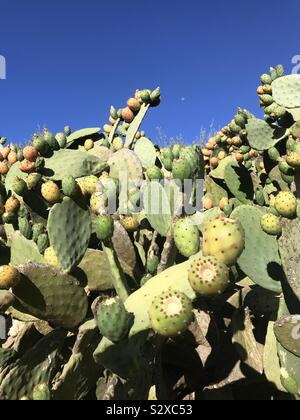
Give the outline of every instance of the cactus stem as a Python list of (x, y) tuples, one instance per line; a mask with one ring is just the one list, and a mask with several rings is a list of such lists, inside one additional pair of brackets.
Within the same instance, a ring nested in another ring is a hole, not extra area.
[(105, 254), (111, 270), (112, 276), (113, 285), (120, 299), (124, 302), (126, 301), (130, 294), (130, 289), (128, 285), (125, 277), (114, 250), (112, 245), (108, 244), (102, 243), (102, 248)]

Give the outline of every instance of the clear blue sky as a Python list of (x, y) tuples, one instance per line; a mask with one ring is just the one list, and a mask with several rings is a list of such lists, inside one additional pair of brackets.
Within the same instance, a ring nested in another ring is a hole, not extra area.
[(299, 30), (300, 1), (252, 1), (247, 3), (239, 1), (161, 0), (108, 0), (50, 0), (0, 0), (0, 53), (7, 59), (7, 80), (0, 80), (0, 134), (18, 142), (24, 141), (40, 126), (45, 125), (54, 132), (61, 130), (66, 123), (74, 129), (102, 125), (106, 122), (110, 104), (121, 107), (136, 88), (161, 86), (163, 98), (161, 106), (153, 110), (147, 120), (145, 127), (148, 135), (155, 139), (157, 125), (170, 137), (182, 133), (188, 142), (198, 135), (201, 126), (208, 126), (213, 118), (217, 126), (222, 126), (232, 118), (238, 105), (259, 113), (256, 94), (259, 75), (270, 66), (283, 63), (289, 72), (292, 68), (291, 58), (300, 53)]

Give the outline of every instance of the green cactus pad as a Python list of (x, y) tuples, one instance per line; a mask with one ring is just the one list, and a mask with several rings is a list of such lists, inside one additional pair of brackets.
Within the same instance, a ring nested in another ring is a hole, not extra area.
[(274, 332), (277, 339), (280, 344), (288, 351), (294, 354), (295, 356), (300, 357), (300, 315), (293, 315), (287, 316), (282, 318), (275, 323), (274, 328)]
[(281, 382), (286, 391), (293, 395), (299, 400), (300, 394), (300, 357), (296, 356), (292, 353), (287, 351), (280, 343), (277, 344), (278, 350), (278, 355), (280, 360), (281, 370), (280, 368), (281, 378)]
[(29, 262), (44, 263), (43, 257), (40, 253), (37, 246), (34, 241), (26, 239), (20, 232), (13, 232), (11, 239), (11, 265), (17, 265), (27, 263)]
[(100, 336), (99, 331), (94, 320), (90, 320), (81, 326), (69, 361), (65, 364), (61, 373), (55, 380), (52, 388), (53, 400), (81, 400), (85, 398), (100, 376), (103, 370), (101, 366), (97, 365), (93, 357), (93, 353), (99, 342)]
[(284, 129), (277, 128), (270, 126), (266, 121), (255, 118), (250, 118), (246, 126), (247, 134), (247, 138), (251, 147), (257, 150), (266, 150), (274, 146), (281, 140), (286, 137), (287, 133), (288, 132)]
[(0, 398), (4, 400), (20, 400), (24, 398), (32, 399), (33, 390), (39, 385), (44, 384), (50, 385), (52, 379), (58, 366), (59, 360), (58, 358), (59, 352), (66, 338), (66, 332), (60, 329), (58, 329), (49, 334), (44, 338), (42, 339), (21, 358), (16, 362), (14, 366), (3, 379), (0, 388)]
[(153, 144), (148, 138), (144, 137), (142, 138), (141, 138), (137, 141), (135, 146), (134, 151), (140, 160), (142, 164), (143, 168), (147, 169), (150, 168), (155, 165), (156, 160), (157, 156), (156, 150)]
[(105, 256), (102, 251), (92, 249), (88, 249), (85, 254), (80, 264), (79, 263), (79, 268), (83, 271), (85, 276), (87, 280), (87, 286), (90, 291), (104, 291), (108, 290), (113, 289), (111, 272)]
[(226, 166), (224, 172), (224, 180), (228, 188), (233, 195), (241, 202), (245, 204), (249, 204), (253, 200), (254, 192), (252, 179), (250, 174), (248, 170), (244, 166), (240, 166), (237, 162), (229, 162)]
[(131, 240), (127, 232), (120, 222), (115, 222), (114, 227), (114, 231), (112, 239), (112, 244), (118, 259), (122, 268), (125, 273), (133, 278), (135, 277), (135, 272), (137, 261), (135, 250)]
[(226, 157), (220, 161), (218, 167), (211, 171), (210, 175), (214, 178), (223, 180), (224, 178), (225, 169), (229, 163), (234, 163), (235, 161), (232, 156), (228, 156)]
[(150, 104), (142, 104), (141, 108), (139, 112), (136, 116), (132, 123), (131, 123), (129, 128), (127, 131), (126, 137), (125, 148), (130, 148), (130, 147), (134, 140), (135, 136), (141, 125), (150, 107)]
[(132, 180), (135, 181), (143, 179), (143, 172), (142, 165), (135, 153), (127, 149), (123, 149), (113, 154), (113, 156), (109, 159), (108, 164), (110, 167), (110, 177), (118, 179), (124, 179), (124, 176), (127, 176), (128, 180)]
[(54, 250), (62, 267), (67, 271), (72, 270), (82, 259), (88, 247), (89, 242), (92, 230), (92, 226), (90, 214), (88, 209), (81, 207), (75, 203), (72, 199), (65, 197), (62, 203), (58, 203), (53, 206), (49, 214), (47, 227), (50, 243)]
[(90, 154), (84, 151), (62, 149), (57, 151), (49, 158), (45, 159), (45, 166), (42, 171), (42, 174), (55, 181), (61, 180), (65, 177), (70, 175), (76, 178), (99, 174), (107, 168), (107, 164), (103, 162), (97, 157)]
[(257, 208), (253, 206), (241, 205), (232, 212), (231, 218), (239, 220), (243, 227), (245, 232), (245, 248), (238, 260), (238, 264), (245, 274), (253, 281), (262, 287), (277, 293), (281, 293), (281, 261), (279, 256), (276, 238), (264, 233), (260, 224), (261, 216), (266, 212), (261, 208)]
[(299, 240), (300, 228), (300, 219), (296, 219), (292, 220), (283, 219), (282, 224), (282, 235), (279, 241), (279, 250), (282, 262), (283, 267), (285, 272), (286, 278), (293, 292), (300, 302), (300, 285), (299, 281), (300, 259), (299, 257), (300, 253), (300, 244)]
[(289, 75), (276, 79), (272, 84), (272, 95), (276, 103), (286, 108), (293, 108), (300, 107), (300, 75), (296, 74), (291, 74), (293, 75)]
[(172, 210), (170, 201), (166, 189), (159, 183), (154, 181), (149, 184), (145, 184), (142, 189), (143, 201), (145, 209), (146, 216), (153, 229), (157, 231), (160, 235), (166, 237), (172, 222)]
[(78, 141), (80, 141), (86, 138), (94, 136), (98, 134), (99, 134), (101, 129), (98, 127), (94, 128), (87, 128), (78, 130), (74, 132), (67, 137), (67, 147), (70, 147), (74, 143)]
[(218, 206), (221, 199), (225, 197), (229, 197), (227, 191), (215, 182), (212, 177), (208, 176), (207, 176), (205, 180), (205, 184), (206, 196), (212, 200), (213, 206)]
[(47, 321), (52, 325), (67, 328), (74, 328), (86, 317), (88, 303), (86, 293), (75, 278), (52, 266), (41, 264), (28, 263), (28, 264), (18, 266), (18, 270), (23, 274), (21, 281), (13, 290), (13, 292), (17, 298), (17, 302), (14, 303), (14, 307), (20, 311)]
[(106, 147), (99, 145), (95, 145), (93, 149), (89, 150), (88, 153), (93, 156), (95, 156), (103, 162), (107, 162), (111, 157), (112, 155), (112, 151)]

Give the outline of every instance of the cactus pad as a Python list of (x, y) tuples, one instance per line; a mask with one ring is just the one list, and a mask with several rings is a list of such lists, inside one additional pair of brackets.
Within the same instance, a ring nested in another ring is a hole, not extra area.
[(286, 108), (293, 108), (300, 107), (300, 75), (296, 74), (291, 74), (293, 75), (289, 75), (276, 79), (272, 84), (272, 91), (273, 97), (276, 103)]
[(266, 150), (274, 146), (287, 135), (286, 130), (284, 129), (277, 128), (270, 126), (266, 121), (255, 118), (250, 118), (246, 126), (248, 142), (251, 147), (257, 150)]
[(88, 209), (81, 207), (75, 203), (72, 199), (65, 197), (62, 203), (58, 203), (54, 205), (49, 214), (47, 229), (48, 231), (50, 243), (54, 250), (58, 258), (60, 265), (67, 271), (69, 271), (79, 263), (83, 257), (87, 249), (92, 230), (90, 213)]

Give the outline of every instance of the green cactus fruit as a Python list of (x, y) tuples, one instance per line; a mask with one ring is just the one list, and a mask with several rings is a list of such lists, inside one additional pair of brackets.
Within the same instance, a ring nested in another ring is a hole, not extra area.
[(148, 273), (148, 274), (145, 275), (141, 278), (140, 283), (140, 287), (143, 287), (152, 277), (152, 275)]
[(209, 297), (213, 297), (224, 292), (228, 287), (230, 282), (229, 277), (229, 270), (227, 266), (216, 258), (212, 256), (194, 258), (192, 261), (188, 276), (191, 286), (195, 292), (202, 296)]
[(292, 193), (288, 191), (282, 191), (280, 192), (279, 192), (275, 199), (275, 207), (279, 214), (285, 217), (289, 218), (295, 216), (297, 207), (297, 200), (293, 193)]
[(113, 140), (112, 144), (114, 148), (114, 150), (118, 151), (124, 148), (124, 143), (121, 137), (115, 137)]
[(294, 174), (294, 169), (285, 161), (281, 161), (278, 163), (278, 167), (280, 171), (280, 172), (286, 175), (293, 176)]
[(241, 127), (234, 122), (231, 122), (229, 126), (230, 130), (233, 134), (239, 134), (241, 132), (242, 128), (243, 127)]
[(46, 142), (42, 136), (35, 136), (32, 143), (35, 149), (39, 152), (43, 154), (47, 152), (49, 150), (49, 146), (47, 142)]
[(60, 190), (58, 186), (55, 182), (51, 181), (48, 181), (43, 184), (42, 183), (41, 192), (42, 196), (48, 203), (53, 204), (59, 202), (61, 198), (61, 195)]
[(85, 139), (84, 146), (85, 150), (88, 151), (93, 149), (94, 147), (94, 141), (91, 139), (87, 139), (86, 141)]
[(100, 215), (102, 216), (97, 216), (95, 223), (95, 228), (97, 237), (100, 241), (104, 241), (108, 240), (113, 236), (114, 228), (114, 223), (113, 218), (109, 215)]
[(281, 383), (285, 390), (292, 395), (299, 395), (298, 383), (297, 382), (295, 378), (291, 376), (290, 377), (287, 371), (286, 373), (284, 369), (281, 369), (281, 375), (280, 377)]
[(276, 147), (270, 147), (272, 148), (268, 149), (268, 155), (271, 160), (277, 162), (280, 158), (280, 154)]
[(58, 143), (60, 148), (65, 148), (67, 141), (66, 134), (61, 132), (56, 134), (55, 138)]
[(140, 91), (140, 97), (143, 103), (148, 104), (151, 102), (151, 92), (147, 89)]
[(273, 97), (271, 95), (267, 94), (264, 94), (260, 96), (260, 98), (262, 102), (265, 105), (263, 106), (268, 106), (272, 104), (274, 101)]
[(44, 233), (45, 228), (43, 224), (41, 223), (37, 223), (32, 226), (32, 240), (35, 242), (37, 242), (40, 235)]
[(38, 173), (32, 173), (30, 174), (29, 174), (26, 182), (29, 190), (35, 190), (40, 184), (42, 179), (42, 175)]
[(94, 175), (90, 175), (90, 176), (84, 178), (83, 183), (83, 185), (87, 193), (91, 195), (97, 191), (97, 187), (99, 183), (99, 179), (95, 176)]
[(278, 77), (277, 72), (275, 68), (271, 67), (270, 70), (270, 74), (272, 82), (273, 81)]
[(63, 178), (62, 183), (62, 190), (64, 195), (68, 197), (73, 198), (78, 194), (79, 190), (79, 188), (75, 178), (74, 177), (70, 175)]
[(3, 265), (5, 266), (0, 266), (0, 289), (8, 290), (9, 289), (15, 286), (19, 283), (20, 279), (20, 274), (18, 270), (14, 267), (7, 265)]
[(174, 158), (175, 159), (179, 159), (180, 155), (180, 150), (181, 152), (182, 146), (179, 144), (174, 144), (172, 148), (172, 154)]
[(287, 151), (294, 151), (296, 147), (296, 143), (297, 144), (295, 140), (293, 138), (289, 138), (286, 143), (286, 147)]
[(205, 225), (203, 236), (203, 242), (202, 251), (204, 256), (214, 256), (221, 262), (229, 266), (234, 265), (239, 257), (242, 253), (245, 245), (245, 233), (239, 221), (222, 217), (219, 217), (210, 221)]
[(16, 178), (12, 185), (12, 189), (17, 195), (22, 196), (23, 196), (26, 190), (26, 182), (22, 179), (20, 178)]
[(45, 161), (43, 157), (39, 156), (38, 156), (35, 162), (35, 167), (36, 171), (38, 171), (44, 167), (45, 163)]
[(146, 172), (148, 177), (150, 181), (158, 180), (159, 182), (163, 177), (163, 176), (162, 172), (160, 168), (156, 166), (151, 166), (153, 167), (148, 168), (147, 172)]
[(19, 217), (18, 220), (18, 225), (20, 233), (27, 239), (32, 239), (32, 236), (33, 234), (31, 225), (27, 218), (23, 217)]
[(43, 233), (39, 235), (37, 240), (37, 244), (40, 254), (44, 254), (44, 253), (49, 246), (49, 239), (47, 234), (45, 233)]
[(44, 141), (49, 145), (52, 150), (59, 150), (60, 148), (58, 141), (57, 141), (52, 133), (45, 129), (44, 132)]
[(161, 160), (165, 169), (168, 171), (172, 171), (172, 159), (168, 158), (163, 158), (165, 157), (161, 158)]
[(242, 114), (240, 113), (236, 115), (234, 119), (236, 124), (242, 128), (245, 128), (246, 122), (247, 124), (247, 118)]
[(172, 174), (174, 179), (179, 180), (184, 183), (184, 180), (189, 179), (191, 175), (191, 167), (188, 161), (184, 159), (180, 159), (173, 161), (172, 168)]
[(9, 224), (14, 223), (16, 219), (16, 215), (14, 213), (10, 213), (6, 212), (2, 215), (2, 219), (3, 223)]
[(278, 77), (281, 77), (285, 75), (283, 74), (285, 74), (283, 65), (280, 64), (276, 66), (276, 72)]
[(114, 106), (111, 106), (110, 109), (110, 115), (113, 119), (117, 120), (119, 118), (118, 113)]
[(23, 150), (22, 152), (21, 148), (19, 151), (18, 149), (17, 156), (17, 160), (20, 162), (24, 160)]
[(255, 198), (258, 205), (263, 206), (265, 205), (265, 199), (263, 189), (257, 189), (255, 193)]
[(53, 247), (49, 247), (45, 250), (44, 254), (44, 258), (47, 264), (52, 265), (52, 266), (60, 268), (60, 265), (57, 256)]
[(272, 79), (270, 75), (265, 73), (266, 74), (261, 75), (260, 79), (263, 84), (267, 84), (268, 85), (272, 83)]
[(69, 126), (65, 126), (64, 128), (64, 132), (66, 136), (70, 136), (71, 132), (71, 128)]
[(161, 154), (163, 158), (173, 160), (174, 157), (172, 151), (170, 147), (166, 147), (162, 149), (161, 150)]
[(118, 342), (126, 338), (133, 323), (134, 315), (128, 312), (127, 312), (123, 303), (118, 297), (114, 297), (106, 300), (99, 305), (96, 312), (96, 316), (97, 324), (101, 334), (108, 339), (113, 342)]
[(174, 238), (176, 246), (181, 255), (188, 258), (200, 251), (200, 234), (198, 229), (196, 225), (192, 223), (192, 221), (188, 218), (181, 218), (175, 223), (174, 230)]
[(150, 307), (149, 312), (150, 325), (155, 332), (162, 336), (168, 337), (172, 337), (185, 331), (194, 319), (192, 302), (184, 293), (169, 289), (155, 297)]
[(159, 263), (159, 261), (160, 261), (158, 256), (154, 254), (150, 255), (149, 255), (147, 259), (146, 268), (149, 274), (154, 275), (156, 274)]
[(46, 401), (51, 400), (51, 392), (49, 386), (46, 384), (39, 384), (41, 385), (37, 385), (33, 390), (32, 397), (33, 401)]
[(276, 236), (281, 234), (282, 230), (281, 226), (280, 219), (279, 217), (273, 214), (269, 213), (265, 214), (261, 217), (261, 226), (264, 231), (265, 232), (270, 235), (274, 235)]

